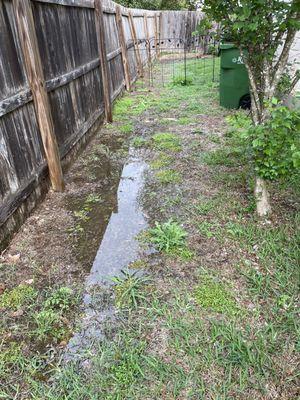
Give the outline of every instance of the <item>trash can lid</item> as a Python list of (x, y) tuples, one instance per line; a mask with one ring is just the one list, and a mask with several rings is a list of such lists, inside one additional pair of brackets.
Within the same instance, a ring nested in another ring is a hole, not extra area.
[(237, 46), (235, 44), (231, 43), (221, 43), (220, 45), (220, 49), (223, 50), (235, 48), (237, 48)]

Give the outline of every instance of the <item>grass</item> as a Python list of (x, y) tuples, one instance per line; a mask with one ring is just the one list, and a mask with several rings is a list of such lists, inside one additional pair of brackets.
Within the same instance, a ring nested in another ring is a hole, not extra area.
[(221, 283), (215, 281), (212, 277), (205, 275), (200, 276), (201, 283), (194, 289), (194, 295), (197, 303), (203, 308), (211, 310), (220, 313), (224, 313), (235, 314), (238, 310), (236, 303), (232, 295), (228, 289)]
[(14, 398), (16, 393), (22, 395), (24, 382), (31, 387), (32, 392), (40, 378), (44, 379), (54, 360), (53, 354), (49, 360), (47, 354), (40, 351), (46, 344), (49, 348), (68, 340), (72, 332), (73, 325), (69, 318), (79, 300), (79, 295), (69, 288), (64, 286), (39, 290), (34, 287), (34, 283), (22, 284), (4, 292), (0, 298), (2, 311), (2, 319), (0, 328), (3, 339), (0, 344), (0, 397), (6, 399)]
[[(26, 373), (26, 379), (32, 399), (54, 400), (181, 399), (228, 399), (262, 400), (269, 398), (296, 399), (299, 393), (299, 374), (296, 363), (300, 349), (298, 313), (297, 315), (300, 251), (298, 177), (290, 177), (289, 181), (272, 187), (274, 198), (274, 217), (270, 224), (258, 221), (253, 214), (253, 202), (250, 169), (247, 163), (247, 151), (231, 132), (220, 140), (206, 130), (214, 122), (223, 129), (227, 123), (224, 119), (224, 111), (218, 105), (216, 85), (210, 79), (211, 60), (205, 59), (205, 70), (201, 62), (187, 62), (193, 82), (191, 86), (171, 85), (159, 89), (159, 97), (153, 92), (148, 100), (138, 94), (138, 104), (127, 100), (117, 104), (118, 124), (130, 124), (139, 114), (140, 122), (151, 117), (158, 119), (153, 131), (145, 135), (149, 152), (147, 156), (154, 173), (169, 173), (181, 176), (176, 185), (161, 185), (158, 180), (149, 179), (143, 196), (150, 221), (157, 221), (145, 236), (157, 250), (133, 263), (133, 273), (127, 271), (114, 279), (112, 300), (117, 309), (116, 320), (103, 322), (104, 337), (88, 346), (84, 352), (85, 368), (79, 361), (71, 361), (58, 367), (47, 383), (36, 377), (50, 376), (49, 372), (45, 373), (46, 358), (25, 357), (27, 342), (39, 337), (51, 345), (67, 339), (70, 332), (65, 319), (74, 308), (73, 295), (68, 288), (50, 288), (35, 298), (33, 310), (26, 299), (22, 306), (32, 326), (25, 343), (13, 339), (1, 347), (0, 370), (4, 376), (0, 394), (4, 398), (7, 391), (14, 395), (17, 389), (7, 389), (9, 377)], [(196, 113), (202, 114), (201, 125), (209, 116), (209, 125), (197, 130), (204, 135), (195, 136), (196, 129), (187, 126), (183, 131), (176, 121), (170, 122), (170, 133), (158, 122), (165, 117), (181, 116), (184, 108), (184, 118), (193, 118)], [(134, 268), (147, 270), (144, 276)], [(291, 200), (286, 204), (286, 192)], [(29, 397), (27, 390), (23, 398)]]
[(180, 139), (177, 135), (171, 133), (165, 132), (167, 133), (158, 133), (154, 134), (152, 138), (153, 142), (153, 146), (156, 150), (165, 151), (170, 151), (175, 153), (180, 151), (181, 150), (181, 146)]
[(155, 177), (156, 175), (157, 180), (162, 184), (166, 184), (177, 183), (181, 181), (181, 178), (180, 173), (175, 170), (171, 169), (167, 169), (169, 170), (163, 170), (156, 172)]
[(178, 77), (174, 77), (174, 79), (172, 81), (172, 85), (175, 86), (189, 86), (193, 84), (193, 79), (189, 77), (186, 78), (181, 76), (176, 76)]
[(211, 213), (217, 206), (217, 199), (200, 199), (193, 207), (193, 211), (199, 215), (206, 215)]
[(122, 118), (126, 117), (134, 103), (134, 101), (132, 98), (124, 96), (115, 103), (114, 108), (114, 114), (115, 118)]
[(137, 136), (138, 137), (134, 137), (134, 138), (131, 142), (132, 146), (136, 148), (141, 148), (147, 145), (148, 142), (147, 141), (145, 138)]
[(134, 128), (133, 124), (129, 122), (130, 123), (126, 123), (119, 126), (119, 131), (123, 134), (129, 135), (129, 134), (133, 133), (134, 129)]
[(198, 233), (207, 238), (211, 238), (218, 235), (219, 234), (218, 227), (215, 223), (206, 221), (204, 221), (197, 224)]
[(193, 122), (195, 122), (195, 119), (192, 117), (182, 116), (184, 117), (181, 117), (178, 119), (178, 123), (181, 125), (188, 125)]
[(30, 303), (34, 301), (37, 296), (37, 292), (31, 285), (25, 284), (21, 284), (10, 290), (6, 290), (0, 297), (0, 308), (15, 310), (17, 310), (21, 307), (25, 305), (30, 305)]
[(160, 169), (165, 167), (169, 167), (174, 162), (174, 158), (171, 156), (164, 153), (160, 153), (150, 164), (151, 168), (154, 169)]
[(127, 125), (130, 124), (129, 117), (134, 118), (139, 116), (153, 105), (153, 99), (150, 93), (147, 93), (147, 96), (141, 93), (133, 98), (129, 96), (125, 96), (115, 102), (113, 113), (114, 111), (114, 117), (116, 121), (121, 121), (122, 123)]

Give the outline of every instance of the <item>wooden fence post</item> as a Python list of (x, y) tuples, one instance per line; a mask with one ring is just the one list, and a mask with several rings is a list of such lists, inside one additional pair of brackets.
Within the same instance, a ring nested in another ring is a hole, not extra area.
[(155, 45), (156, 57), (158, 56), (159, 52), (158, 39), (159, 41), (158, 25), (158, 20), (156, 12), (154, 16), (155, 32)]
[(100, 62), (100, 68), (102, 79), (103, 95), (104, 99), (105, 113), (107, 122), (112, 122), (113, 118), (112, 117), (111, 92), (109, 75), (108, 68), (107, 56), (105, 40), (104, 31), (104, 20), (103, 15), (102, 0), (94, 0), (95, 12), (95, 19), (97, 40)]
[(148, 64), (149, 66), (151, 63), (151, 49), (149, 33), (148, 24), (147, 14), (145, 12), (144, 17), (144, 28), (146, 39), (147, 52)]
[(32, 93), (36, 115), (47, 161), (52, 188), (56, 191), (63, 191), (64, 187), (64, 183), (58, 146), (54, 130), (54, 126), (47, 92), (45, 86), (45, 82), (39, 50), (30, 0), (13, 0), (13, 4), (19, 35), (20, 42), (23, 54), (27, 77)]
[[(159, 17), (159, 42), (160, 44), (158, 45), (161, 46), (161, 40), (164, 39), (163, 34), (163, 14), (164, 13), (160, 12)], [(161, 51), (161, 47), (160, 46), (160, 51)]]
[(122, 58), (124, 70), (125, 80), (126, 89), (129, 91), (131, 90), (131, 83), (129, 65), (127, 50), (127, 46), (125, 38), (125, 34), (124, 29), (122, 16), (121, 9), (119, 5), (117, 5), (116, 8), (116, 24), (117, 24), (119, 40), (121, 48)]
[(138, 68), (138, 74), (141, 76), (143, 76), (143, 65), (141, 59), (140, 53), (139, 44), (136, 33), (136, 31), (133, 18), (132, 13), (133, 12), (129, 11), (129, 21), (131, 33), (134, 43), (135, 52)]

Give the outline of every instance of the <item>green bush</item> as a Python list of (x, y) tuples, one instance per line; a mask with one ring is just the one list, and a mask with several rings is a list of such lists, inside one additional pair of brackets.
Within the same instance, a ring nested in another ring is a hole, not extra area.
[(270, 119), (264, 125), (258, 126), (250, 130), (251, 139), (255, 157), (256, 170), (259, 175), (267, 179), (272, 180), (287, 175), (295, 169), (300, 167), (300, 113), (296, 111), (292, 111), (288, 107), (282, 106), (278, 106), (272, 110)]
[(231, 117), (229, 121), (236, 132), (231, 131), (232, 135), (236, 134), (241, 140), (246, 151), (250, 152), (250, 156), (254, 163), (254, 167), (257, 174), (263, 178), (270, 180), (274, 180), (288, 175), (300, 167), (300, 114), (299, 110), (292, 110), (285, 106), (279, 105), (277, 100), (273, 98), (273, 104), (268, 108), (269, 116), (265, 123), (254, 126), (251, 124), (251, 120), (244, 115), (240, 114), (236, 117)]

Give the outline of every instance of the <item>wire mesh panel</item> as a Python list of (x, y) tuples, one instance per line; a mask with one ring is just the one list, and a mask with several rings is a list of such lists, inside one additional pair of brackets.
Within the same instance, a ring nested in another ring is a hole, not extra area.
[[(188, 40), (180, 38), (161, 38), (158, 40), (151, 40), (139, 49), (141, 57), (144, 61), (144, 73), (141, 81), (145, 86), (177, 84), (185, 85), (196, 84), (200, 85), (208, 80), (215, 82), (219, 80), (219, 72), (218, 43), (213, 35), (207, 35), (203, 36), (194, 36)], [(133, 46), (130, 51), (136, 51)]]

